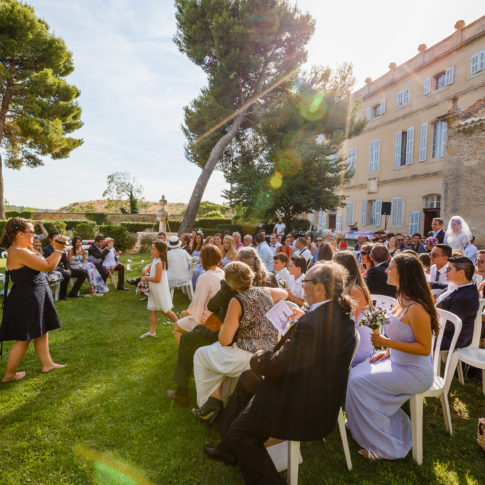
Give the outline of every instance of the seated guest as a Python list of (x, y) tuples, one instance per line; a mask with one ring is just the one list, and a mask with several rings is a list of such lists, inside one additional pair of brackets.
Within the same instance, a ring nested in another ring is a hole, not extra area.
[(273, 259), (273, 263), (275, 272), (275, 276), (279, 287), (284, 288), (288, 288), (291, 278), (291, 276), (287, 268), (288, 262), (288, 257), (283, 253), (277, 253)]
[(368, 237), (363, 235), (359, 235), (357, 238), (357, 243), (354, 249), (357, 252), (359, 252), (363, 244), (368, 243), (369, 241)]
[(42, 245), (42, 240), (39, 235), (35, 235), (33, 238), (32, 247), (33, 251), (39, 256), (42, 256), (43, 258)]
[(79, 236), (75, 236), (72, 240), (72, 248), (69, 250), (67, 255), (70, 266), (86, 271), (90, 286), (90, 291), (92, 296), (101, 296), (109, 291), (109, 290), (106, 284), (103, 280), (100, 274), (93, 263), (87, 261), (86, 256), (86, 251), (82, 247), (82, 240)]
[(478, 248), (474, 245), (475, 237), (471, 235), (470, 242), (464, 249), (463, 251), (465, 256), (469, 258), (474, 264), (477, 258), (478, 250)]
[(274, 268), (273, 267), (273, 253), (271, 249), (267, 243), (266, 244), (265, 236), (263, 232), (258, 232), (255, 236), (254, 240), (257, 246), (257, 250), (259, 258), (261, 259), (265, 266), (268, 271), (273, 272)]
[(375, 460), (381, 458), (390, 460), (404, 458), (412, 447), (411, 422), (407, 414), (400, 407), (414, 395), (428, 390), (433, 382), (434, 376), (431, 358), (432, 334), (438, 335), (439, 329), (438, 317), (424, 273), (417, 257), (407, 254), (398, 254), (391, 262), (387, 270), (389, 284), (397, 289), (397, 302), (389, 314), (390, 322), (387, 331), (389, 336), (371, 334), (372, 345), (388, 347), (386, 351), (377, 353), (353, 368), (350, 372), (347, 389), (345, 408), (348, 428), (354, 439), (362, 448), (359, 453), (370, 460)]
[(276, 233), (275, 235), (274, 233), (270, 235), (270, 243), (269, 245), (273, 253), (273, 255), (276, 254), (277, 250), (282, 244), (277, 241)]
[[(473, 281), (474, 267), (473, 263), (466, 257), (451, 257), (448, 262), (447, 277), (449, 285), (447, 290), (438, 297), (436, 303), (437, 308), (441, 308), (449, 311), (460, 317), (462, 321), (462, 328), (456, 344), (456, 348), (466, 347), (470, 345), (472, 340), (475, 320), (479, 306), (479, 297), (477, 287)], [(454, 326), (449, 322), (447, 322), (441, 346), (441, 350), (448, 350), (454, 333)]]
[(237, 251), (236, 252), (236, 247), (234, 238), (230, 235), (226, 235), (223, 240), (223, 245), (222, 256), (223, 256), (222, 263), (223, 268), (230, 262), (235, 260)]
[(427, 253), (422, 253), (417, 256), (419, 260), (422, 265), (426, 275), (429, 277), (430, 273), (431, 264), (431, 260), (430, 253), (425, 252)]
[[(94, 264), (102, 277), (105, 283), (110, 272), (102, 265), (103, 261), (110, 251), (110, 249), (105, 246), (105, 238), (101, 235), (96, 235), (94, 243), (88, 249), (88, 260)], [(127, 290), (129, 289), (124, 287), (124, 265), (118, 261), (113, 271), (118, 271), (118, 281), (117, 290)]]
[(253, 246), (253, 238), (250, 234), (246, 234), (243, 239), (244, 243), (244, 246), (247, 247)]
[(178, 345), (181, 335), (206, 321), (211, 314), (207, 307), (208, 302), (217, 292), (220, 288), (220, 282), (224, 277), (224, 271), (218, 267), (223, 259), (220, 251), (215, 245), (209, 244), (202, 248), (200, 256), (200, 260), (205, 272), (199, 277), (197, 287), (195, 291), (193, 299), (187, 310), (183, 311), (180, 315), (181, 317), (174, 325), (174, 335)]
[(247, 264), (250, 267), (254, 274), (254, 279), (251, 286), (271, 287), (278, 288), (278, 284), (274, 274), (267, 271), (265, 266), (259, 257), (255, 249), (253, 248), (242, 248), (237, 254), (237, 260)]
[(180, 239), (181, 243), (181, 249), (186, 251), (190, 256), (191, 252), (191, 235), (189, 234), (183, 234)]
[(334, 429), (344, 396), (351, 357), (355, 346), (355, 334), (354, 323), (350, 316), (351, 302), (344, 294), (345, 270), (338, 264), (331, 262), (313, 266), (308, 272), (305, 284), (305, 299), (311, 305), (309, 312), (299, 318), (274, 349), (256, 353), (250, 361), (251, 369), (242, 374), (227, 408), (220, 431), (222, 440), (218, 445), (205, 445), (203, 449), (207, 457), (230, 464), (238, 463), (246, 484), (286, 484), (285, 480), (279, 475), (264, 445), (269, 437), (286, 440), (305, 441), (319, 440), (327, 436)]
[(159, 232), (157, 235), (157, 239), (162, 241), (165, 242), (166, 242), (166, 233), (162, 232)]
[(168, 265), (167, 274), (170, 289), (178, 285), (188, 281), (190, 272), (191, 257), (188, 252), (181, 248), (181, 242), (177, 236), (171, 236), (167, 242), (167, 246), (168, 250), (167, 255), (167, 261)]
[(304, 258), (307, 265), (307, 267), (312, 260), (312, 254), (306, 243), (305, 239), (302, 237), (298, 237), (295, 243), (296, 248), (294, 254), (300, 256)]
[(291, 246), (289, 237), (286, 237), (284, 240), (282, 245), (278, 247), (276, 252), (278, 253), (282, 253), (284, 254), (289, 258), (293, 255), (294, 251), (294, 250)]
[(476, 282), (479, 290), (480, 298), (484, 298), (483, 293), (484, 295), (485, 281), (485, 250), (479, 250), (477, 255), (476, 264), (476, 269), (474, 279)]
[(412, 244), (409, 249), (413, 250), (414, 251), (418, 254), (425, 253), (426, 249), (422, 242), (422, 237), (420, 233), (414, 233), (412, 236)]
[(404, 241), (403, 246), (405, 246), (401, 249), (410, 249), (410, 248), (412, 244), (412, 239), (410, 235), (404, 235)]
[(316, 246), (313, 252), (312, 251), (313, 255), (312, 257), (314, 262), (317, 262), (317, 256), (319, 247), (321, 246), (323, 242), (323, 238), (320, 236), (318, 236), (315, 241), (316, 245)]
[[(59, 300), (67, 300), (67, 290), (70, 278), (77, 278), (69, 294), (69, 298), (75, 298), (80, 296), (79, 291), (83, 283), (87, 277), (87, 272), (82, 269), (70, 266), (66, 253), (64, 253), (61, 258), (59, 263), (55, 270), (62, 274), (63, 281), (61, 282), (59, 292)], [(48, 234), (49, 243), (43, 250), (43, 254), (44, 258), (48, 258), (55, 250), (53, 242), (59, 234), (58, 232), (54, 231)]]
[(336, 238), (337, 248), (340, 250), (345, 250), (349, 247), (348, 246), (344, 239), (345, 237), (345, 233), (337, 233)]
[(396, 236), (394, 235), (392, 235), (388, 240), (388, 244), (387, 244), (390, 254), (390, 258), (394, 257), (394, 255), (398, 253), (398, 249)]
[(290, 262), (288, 266), (288, 271), (292, 277), (287, 287), (288, 299), (289, 300), (295, 303), (299, 306), (303, 305), (304, 301), (303, 281), (305, 277), (306, 265), (305, 259), (301, 256), (294, 255), (290, 257)]
[(332, 260), (335, 253), (335, 251), (334, 246), (327, 242), (324, 242), (319, 246), (317, 254), (316, 259), (317, 262), (322, 261), (330, 261)]
[(393, 286), (388, 284), (386, 271), (389, 265), (389, 249), (383, 244), (379, 243), (374, 245), (371, 251), (370, 258), (374, 262), (375, 266), (371, 268), (366, 272), (365, 279), (368, 288), (371, 294), (387, 295), (388, 296), (395, 297), (396, 293), (396, 288)]
[(430, 256), (432, 265), (430, 269), (430, 282), (432, 287), (441, 287), (443, 288), (447, 286), (447, 275), (448, 261), (452, 255), (452, 251), (451, 247), (445, 244), (437, 244), (431, 251)]
[(310, 252), (313, 256), (314, 251), (315, 251), (317, 246), (316, 243), (313, 242), (313, 237), (312, 233), (310, 233), (306, 235), (305, 238), (306, 245), (310, 251)]
[(218, 341), (211, 345), (199, 348), (194, 355), (194, 375), (197, 392), (197, 402), (200, 407), (192, 411), (202, 420), (213, 421), (223, 407), (222, 396), (222, 383), (226, 377), (237, 377), (245, 370), (249, 369), (249, 360), (255, 351), (272, 349), (278, 340), (278, 332), (265, 315), (277, 302), (286, 298), (286, 292), (281, 289), (272, 288), (252, 287), (254, 273), (247, 264), (237, 261), (228, 264), (225, 271), (225, 278), (228, 285), (238, 293), (230, 302), (224, 322), (219, 333)]
[(241, 234), (238, 232), (234, 232), (232, 235), (233, 239), (234, 238), (236, 250), (237, 251), (242, 247), (244, 247), (244, 245), (241, 241)]
[(371, 267), (374, 267), (374, 263), (372, 259), (371, 260), (370, 255), (373, 245), (372, 243), (364, 243), (361, 247), (360, 253), (360, 257), (362, 268), (362, 276), (364, 276)]
[(221, 233), (215, 233), (213, 237), (213, 244), (221, 251), (221, 255), (223, 251), (223, 237)]
[(367, 310), (372, 303), (370, 293), (364, 280), (360, 273), (357, 261), (353, 253), (349, 251), (339, 251), (334, 256), (333, 260), (337, 263), (341, 264), (348, 272), (346, 280), (344, 294), (350, 296), (354, 304), (354, 315), (356, 330), (360, 336), (359, 346), (351, 365), (352, 367), (371, 357), (375, 351), (370, 338), (372, 332), (370, 327), (358, 325), (362, 311)]

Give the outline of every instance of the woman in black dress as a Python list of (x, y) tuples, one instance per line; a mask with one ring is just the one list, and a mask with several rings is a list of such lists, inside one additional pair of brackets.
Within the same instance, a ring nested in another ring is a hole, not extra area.
[(4, 303), (2, 324), (0, 328), (0, 342), (11, 340), (15, 340), (9, 355), (5, 375), (1, 383), (23, 379), (26, 371), (16, 372), (28, 348), (30, 341), (34, 339), (34, 348), (41, 363), (43, 373), (65, 366), (53, 362), (49, 352), (48, 337), (48, 332), (61, 326), (54, 304), (51, 292), (44, 272), (50, 272), (57, 266), (64, 251), (65, 239), (59, 236), (57, 241), (53, 242), (55, 251), (46, 259), (40, 257), (31, 249), (34, 235), (34, 227), (32, 223), (23, 218), (13, 218), (7, 222), (0, 245), (8, 250), (6, 288), (8, 283), (8, 278), (12, 278), (13, 286), (5, 298)]

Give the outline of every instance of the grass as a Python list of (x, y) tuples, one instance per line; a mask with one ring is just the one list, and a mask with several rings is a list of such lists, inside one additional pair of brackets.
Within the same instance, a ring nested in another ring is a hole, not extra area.
[[(40, 374), (40, 365), (31, 346), (21, 368), (28, 373), (21, 382), (0, 386), (0, 481), (1, 485), (36, 484), (131, 484), (139, 483), (174, 484), (242, 484), (239, 470), (206, 460), (200, 451), (203, 444), (217, 439), (216, 430), (196, 421), (187, 408), (178, 407), (166, 399), (165, 391), (173, 386), (172, 377), (177, 355), (171, 325), (159, 325), (157, 339), (143, 340), (137, 338), (148, 329), (148, 313), (144, 304), (131, 292), (112, 291), (102, 298), (70, 300), (56, 304), (64, 327), (50, 334), (51, 352), (57, 362), (69, 364), (66, 368), (46, 375)], [(432, 483), (474, 484), (485, 483), (485, 454), (476, 443), (477, 418), (485, 415), (485, 400), (479, 384), (468, 381), (464, 387), (455, 381), (450, 396), (454, 433), (451, 438), (445, 431), (439, 399), (427, 399), (424, 412), (424, 465), (416, 466), (410, 455), (402, 461), (372, 463), (357, 455), (358, 446), (349, 437), (354, 470), (347, 472), (338, 431), (334, 431), (325, 442), (302, 443), (303, 462), (299, 476), (301, 484)], [(149, 255), (132, 256), (131, 277), (141, 269), (141, 259), (148, 261)], [(178, 313), (189, 303), (184, 295), (176, 293), (174, 304)], [(0, 364), (0, 374), (4, 373), (11, 342), (4, 345), (5, 356)], [(195, 391), (191, 386), (191, 404), (195, 404)]]

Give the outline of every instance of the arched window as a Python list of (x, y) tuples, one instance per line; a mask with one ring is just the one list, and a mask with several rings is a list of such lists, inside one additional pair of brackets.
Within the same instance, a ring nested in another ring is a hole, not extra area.
[(428, 195), (423, 197), (423, 208), (425, 209), (436, 208), (440, 208), (441, 200), (441, 195), (439, 194), (430, 194)]

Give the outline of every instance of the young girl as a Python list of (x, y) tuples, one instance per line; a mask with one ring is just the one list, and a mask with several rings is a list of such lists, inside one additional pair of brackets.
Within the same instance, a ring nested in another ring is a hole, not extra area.
[(109, 272), (109, 276), (111, 281), (115, 286), (114, 271), (117, 264), (117, 258), (122, 252), (116, 252), (114, 246), (114, 239), (110, 238), (106, 238), (106, 248), (109, 249), (109, 252), (104, 259), (102, 263), (103, 267), (105, 267)]
[(167, 258), (167, 246), (163, 241), (157, 240), (152, 244), (151, 250), (152, 262), (149, 276), (142, 276), (142, 281), (148, 281), (149, 285), (148, 302), (147, 307), (150, 313), (150, 331), (140, 336), (140, 338), (152, 337), (156, 337), (156, 311), (160, 311), (169, 317), (175, 323), (178, 319), (175, 313), (171, 310), (173, 306), (168, 282), (167, 271), (168, 267)]

